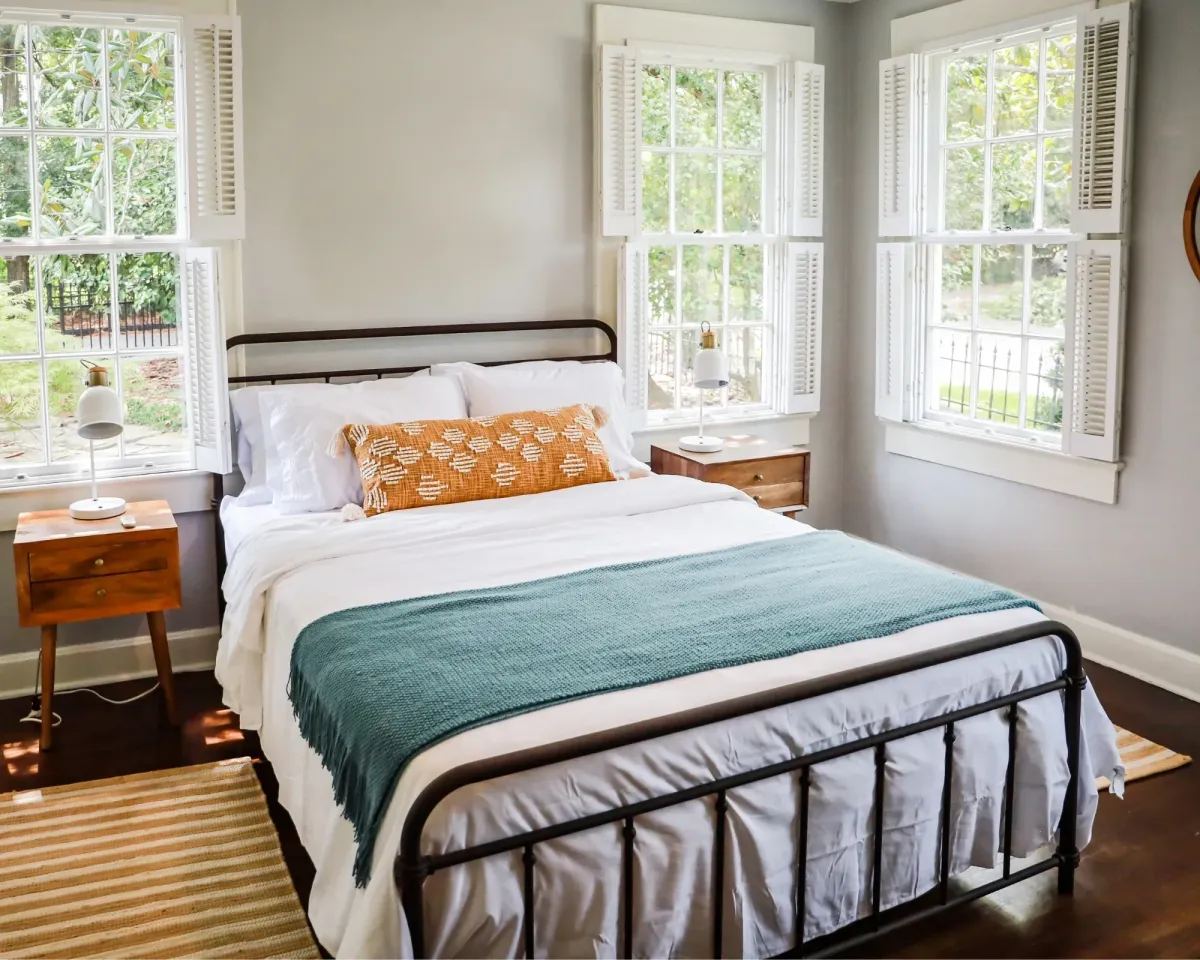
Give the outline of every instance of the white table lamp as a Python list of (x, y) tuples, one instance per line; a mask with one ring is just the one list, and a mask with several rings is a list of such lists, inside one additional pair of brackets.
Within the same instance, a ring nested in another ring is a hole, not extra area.
[(120, 400), (116, 392), (108, 386), (108, 373), (105, 367), (91, 366), (88, 370), (88, 386), (80, 397), (77, 407), (77, 432), (80, 437), (89, 441), (89, 455), (91, 486), (91, 497), (71, 504), (68, 511), (71, 517), (82, 520), (100, 520), (122, 515), (126, 509), (126, 501), (118, 497), (98, 497), (94, 452), (94, 441), (117, 437), (123, 430), (123, 417)]
[(701, 324), (701, 349), (696, 355), (693, 365), (693, 383), (700, 391), (700, 401), (698, 434), (681, 437), (678, 444), (681, 449), (693, 452), (711, 453), (723, 450), (724, 440), (719, 437), (705, 437), (704, 432), (704, 390), (722, 388), (729, 383), (729, 369), (727, 357), (715, 344), (715, 336), (706, 322)]

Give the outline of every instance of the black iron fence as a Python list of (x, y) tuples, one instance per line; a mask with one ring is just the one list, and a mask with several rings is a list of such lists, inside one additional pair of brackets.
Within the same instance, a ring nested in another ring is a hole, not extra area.
[[(113, 347), (113, 333), (106, 301), (96, 296), (93, 291), (70, 284), (48, 281), (45, 285), (45, 309), (48, 320), (60, 334), (76, 341), (75, 348), (95, 350), (107, 350)], [(122, 348), (177, 346), (178, 342), (178, 327), (173, 319), (167, 320), (156, 310), (137, 309), (132, 301), (120, 301), (119, 306), (119, 332)]]

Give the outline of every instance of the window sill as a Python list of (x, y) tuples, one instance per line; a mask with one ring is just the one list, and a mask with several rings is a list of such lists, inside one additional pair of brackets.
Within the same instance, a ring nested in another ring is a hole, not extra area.
[[(119, 496), (130, 502), (155, 499), (166, 499), (173, 512), (178, 514), (211, 510), (212, 475), (206, 472), (189, 470), (183, 471), (99, 480), (99, 493), (108, 496)], [(0, 531), (10, 531), (16, 528), (18, 514), (27, 511), (61, 509), (76, 500), (88, 497), (91, 484), (85, 480), (71, 480), (0, 490)]]
[(886, 423), (885, 448), (887, 452), (1107, 504), (1116, 504), (1119, 473), (1123, 465), (1085, 459), (998, 438), (970, 435), (931, 423)]

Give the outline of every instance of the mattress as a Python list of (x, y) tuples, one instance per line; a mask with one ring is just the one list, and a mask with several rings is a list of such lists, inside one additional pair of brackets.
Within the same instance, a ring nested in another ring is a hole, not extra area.
[[(956, 618), (887, 637), (694, 676), (545, 708), (457, 735), (421, 753), (400, 778), (376, 844), (372, 878), (364, 890), (353, 885), (354, 834), (334, 800), (329, 774), (299, 734), (286, 693), (291, 646), (303, 626), (334, 610), (407, 597), (516, 582), (607, 564), (713, 550), (759, 540), (805, 535), (812, 528), (756, 507), (736, 490), (682, 478), (655, 477), (509, 499), (433, 507), (347, 525), (327, 516), (276, 518), (245, 535), (226, 581), (229, 606), (217, 667), (227, 702), (258, 735), (280, 783), (280, 797), (316, 867), (309, 915), (320, 942), (336, 956), (400, 956), (411, 952), (391, 873), (405, 813), (422, 788), (443, 772), (465, 762), (638, 721), (1003, 630), (1041, 618), (1029, 608)], [(455, 849), (671, 791), (1027, 688), (1060, 675), (1064, 660), (1057, 640), (1045, 639), (459, 791), (440, 806), (426, 828), (426, 853)], [(710, 951), (712, 802), (696, 801), (639, 818), (635, 891), (639, 955), (705, 955)], [(758, 876), (763, 882), (730, 890), (733, 909), (726, 911), (726, 951), (730, 956), (775, 954), (791, 947), (795, 860), (794, 777), (768, 780), (729, 793), (730, 876)], [(835, 929), (869, 912), (873, 761), (870, 754), (854, 754), (813, 768), (805, 934), (809, 938)], [(615, 826), (539, 845), (539, 869), (555, 872), (537, 900), (538, 953), (559, 956), (612, 956), (617, 939), (621, 843)], [(521, 953), (520, 863), (513, 854), (436, 873), (427, 883), (426, 945), (432, 955), (491, 956)], [(940, 730), (890, 745), (885, 806), (884, 907), (909, 900), (937, 882), (937, 823), (944, 757)], [(951, 870), (994, 865), (999, 844), (1008, 729), (997, 713), (960, 724), (955, 752)], [(1022, 705), (1013, 853), (1024, 856), (1053, 839), (1067, 781), (1061, 699), (1055, 693)], [(1086, 845), (1097, 803), (1091, 773), (1108, 773), (1119, 763), (1111, 725), (1090, 688), (1085, 692), (1079, 842)]]

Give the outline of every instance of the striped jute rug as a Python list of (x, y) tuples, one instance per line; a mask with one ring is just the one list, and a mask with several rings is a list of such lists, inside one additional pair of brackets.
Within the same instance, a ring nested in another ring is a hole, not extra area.
[[(1176, 769), (1191, 763), (1191, 757), (1177, 753), (1122, 728), (1116, 726), (1117, 744), (1121, 759), (1126, 771), (1125, 778), (1126, 783)], [(1097, 787), (1101, 790), (1107, 789), (1110, 784), (1109, 778), (1101, 777), (1097, 779)]]
[(0, 957), (320, 957), (288, 873), (264, 797), (249, 758), (63, 786), (0, 795)]

